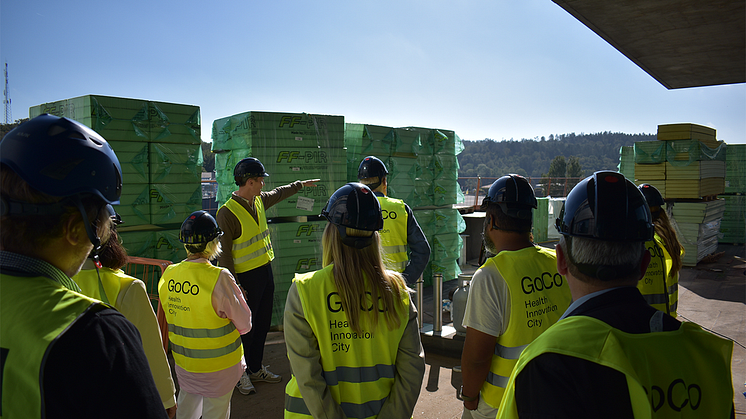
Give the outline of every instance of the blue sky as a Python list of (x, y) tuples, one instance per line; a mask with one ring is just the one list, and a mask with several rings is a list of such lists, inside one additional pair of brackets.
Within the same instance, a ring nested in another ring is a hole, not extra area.
[(656, 133), (658, 124), (690, 122), (716, 128), (718, 139), (730, 143), (746, 143), (746, 88), (745, 84), (669, 90), (550, 0), (484, 1), (300, 1), (95, 1), (3, 0), (0, 6), (0, 61), (8, 63), (13, 119), (27, 118), (29, 106), (90, 94), (125, 97), (197, 105), (201, 107), (203, 140), (209, 141), (213, 120), (246, 111), (304, 112), (345, 116), (346, 122), (450, 129), (466, 140), (534, 138), (554, 134), (608, 131), (631, 133)]

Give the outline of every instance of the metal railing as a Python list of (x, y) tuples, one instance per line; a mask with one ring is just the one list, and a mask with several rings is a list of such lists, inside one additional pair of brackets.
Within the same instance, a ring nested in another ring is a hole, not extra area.
[[(537, 197), (544, 197), (548, 196), (557, 197), (566, 197), (572, 188), (584, 178), (578, 177), (526, 177), (533, 187)], [(500, 177), (459, 177), (458, 182), (466, 197), (474, 196), (472, 204), (472, 199), (467, 199), (471, 206), (476, 210), (480, 207), (480, 195), (485, 196), (493, 182)]]

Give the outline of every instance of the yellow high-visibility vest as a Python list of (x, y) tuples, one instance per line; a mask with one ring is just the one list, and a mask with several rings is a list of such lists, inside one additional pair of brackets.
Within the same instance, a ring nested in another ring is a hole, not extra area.
[(489, 373), (480, 391), (481, 396), (486, 403), (495, 409), (499, 406), (512, 371), (520, 355), (524, 348), (559, 319), (572, 302), (571, 294), (565, 278), (557, 272), (555, 250), (536, 246), (516, 251), (503, 251), (486, 261), (485, 265), (492, 264), (505, 280), (509, 289), (511, 305), (510, 319), (505, 333), (497, 338)]
[(202, 373), (219, 371), (230, 367), (240, 362), (243, 352), (240, 335), (232, 321), (218, 316), (212, 304), (212, 294), (222, 269), (206, 263), (182, 262), (167, 267), (159, 282), (159, 296), (165, 312), (174, 360), (181, 367), (190, 372)]
[(230, 199), (223, 205), (227, 208), (237, 217), (241, 225), (241, 234), (238, 238), (234, 238), (231, 251), (233, 257), (235, 273), (239, 273), (246, 272), (265, 265), (274, 259), (274, 255), (271, 243), (270, 236), (262, 200), (260, 196), (254, 197), (254, 203), (257, 213), (258, 223), (254, 219), (242, 205), (234, 199)]
[[(625, 375), (635, 419), (669, 418), (725, 418), (730, 416), (734, 394), (731, 376), (731, 361), (733, 342), (704, 331), (696, 324), (685, 321), (677, 331), (636, 334), (626, 333), (612, 327), (600, 320), (586, 316), (571, 316), (560, 321), (543, 334), (525, 349), (514, 371), (499, 410), (499, 418), (519, 418), (515, 401), (515, 379), (520, 372), (531, 360), (544, 353), (552, 352), (579, 358), (612, 368)], [(593, 377), (583, 377), (589, 381)]]
[(19, 277), (0, 274), (0, 341), (2, 345), (0, 352), (3, 367), (2, 374), (2, 417), (31, 418), (42, 418), (41, 388), (44, 381), (44, 372), (41, 364), (52, 344), (89, 310), (106, 307), (101, 303), (83, 295), (69, 290), (58, 283), (45, 277)]
[(658, 310), (676, 317), (676, 311), (678, 300), (678, 272), (672, 272), (672, 259), (661, 238), (658, 234), (655, 234), (654, 239), (645, 244), (651, 255), (651, 260), (644, 277), (638, 283), (638, 288), (645, 299), (649, 304)]
[[(306, 318), (318, 341), (324, 378), (333, 398), (342, 408), (348, 418), (376, 418), (393, 385), (395, 378), (395, 365), (398, 347), (407, 324), (410, 299), (408, 293), (402, 293), (399, 311), (400, 325), (397, 329), (389, 330), (381, 312), (376, 330), (364, 327), (361, 335), (357, 335), (349, 326), (339, 298), (332, 274), (332, 264), (319, 271), (296, 275), (294, 279)], [(285, 418), (309, 418), (310, 414), (302, 398), (294, 375), (286, 387)], [(360, 298), (366, 309), (376, 309), (377, 305), (365, 298)]]
[(73, 278), (81, 289), (82, 294), (102, 301), (113, 306), (118, 309), (117, 302), (120, 291), (129, 287), (131, 283), (137, 279), (125, 274), (121, 269), (115, 270), (103, 267), (99, 269), (101, 276), (113, 277), (112, 280), (102, 281), (99, 277), (99, 273), (94, 269), (85, 269), (76, 274)]
[(384, 261), (388, 269), (394, 270), (398, 272), (404, 272), (408, 261), (407, 248), (407, 230), (408, 214), (403, 201), (398, 199), (391, 198), (384, 196), (377, 196), (379, 202), (381, 206), (384, 223), (383, 228), (379, 233), (384, 254)]

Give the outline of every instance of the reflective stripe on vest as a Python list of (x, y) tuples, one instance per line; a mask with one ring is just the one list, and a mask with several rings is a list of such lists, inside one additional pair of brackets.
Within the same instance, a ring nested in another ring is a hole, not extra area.
[[(543, 353), (552, 352), (579, 358), (612, 368), (625, 374), (634, 418), (724, 418), (730, 416), (734, 394), (731, 376), (731, 361), (733, 342), (716, 336), (704, 331), (694, 323), (684, 322), (678, 330), (674, 331), (639, 334), (630, 334), (622, 332), (597, 319), (585, 316), (571, 316), (557, 323), (526, 348), (516, 366), (502, 403), (499, 408), (500, 418), (518, 418), (517, 407), (515, 403), (515, 378), (530, 361)], [(568, 400), (567, 403), (582, 403), (582, 400)], [(685, 369), (682, 365), (694, 366)], [(591, 376), (582, 379), (592, 380)]]
[(73, 278), (80, 287), (82, 294), (102, 301), (111, 305), (120, 310), (118, 303), (120, 290), (129, 288), (130, 284), (137, 279), (125, 274), (121, 269), (115, 270), (105, 267), (101, 267), (98, 274), (95, 269), (85, 269), (76, 274)]
[[(319, 271), (297, 275), (294, 279), (306, 318), (318, 341), (324, 379), (333, 398), (349, 418), (375, 418), (389, 394), (396, 375), (395, 363), (399, 345), (407, 323), (409, 296), (404, 292), (398, 311), (401, 326), (390, 331), (381, 313), (376, 331), (363, 325), (362, 335), (358, 336), (349, 326), (345, 312), (339, 309), (341, 305), (332, 274), (333, 264)], [(310, 414), (302, 398), (295, 375), (286, 387), (285, 418), (301, 417), (308, 418)], [(361, 319), (367, 318), (361, 314)]]
[(515, 251), (504, 251), (486, 261), (482, 267), (497, 270), (506, 282), (510, 292), (511, 306), (510, 319), (504, 334), (498, 337), (492, 359), (489, 373), (481, 389), (481, 396), (487, 404), (494, 408), (498, 407), (514, 366), (526, 346), (558, 320), (571, 303), (570, 291), (565, 278), (557, 272), (554, 250), (535, 246)]
[(384, 254), (384, 257), (387, 268), (399, 272), (403, 272), (406, 267), (408, 261), (407, 248), (407, 230), (408, 214), (403, 201), (398, 199), (391, 198), (384, 196), (377, 196), (382, 209), (384, 220), (383, 228), (379, 233)]
[(0, 349), (0, 363), (3, 367), (2, 371), (1, 408), (0, 416), (5, 417), (30, 418), (39, 418), (44, 416), (42, 409), (44, 373), (44, 361), (53, 343), (90, 309), (103, 307), (100, 303), (88, 297), (72, 291), (45, 277), (18, 277), (0, 274), (0, 341), (3, 345)]
[(232, 322), (217, 315), (212, 304), (212, 294), (222, 269), (206, 263), (182, 262), (168, 267), (159, 282), (158, 290), (168, 323), (169, 339), (172, 345), (172, 351), (176, 364), (188, 371), (201, 373), (219, 371), (230, 367), (238, 363), (243, 355), (240, 335)]
[(257, 196), (254, 200), (254, 204), (257, 214), (258, 223), (251, 215), (239, 202), (232, 198), (223, 205), (227, 208), (234, 214), (241, 224), (241, 235), (237, 238), (233, 238), (233, 245), (231, 250), (233, 258), (235, 272), (238, 273), (246, 272), (265, 265), (274, 259), (274, 255), (272, 247), (265, 213), (261, 197)]

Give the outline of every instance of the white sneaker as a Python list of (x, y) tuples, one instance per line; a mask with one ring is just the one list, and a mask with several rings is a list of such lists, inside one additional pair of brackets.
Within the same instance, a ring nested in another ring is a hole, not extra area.
[(251, 380), (245, 371), (244, 371), (239, 381), (236, 385), (240, 393), (244, 395), (248, 395), (256, 392)]
[(259, 371), (250, 374), (250, 379), (254, 381), (261, 381), (271, 383), (278, 383), (282, 381), (282, 377), (279, 375), (277, 375), (268, 370), (268, 365), (266, 366), (263, 365)]

